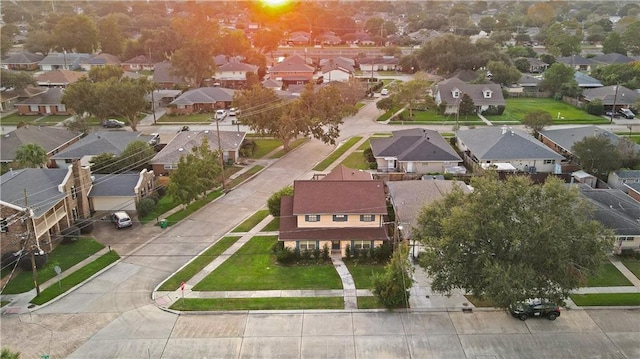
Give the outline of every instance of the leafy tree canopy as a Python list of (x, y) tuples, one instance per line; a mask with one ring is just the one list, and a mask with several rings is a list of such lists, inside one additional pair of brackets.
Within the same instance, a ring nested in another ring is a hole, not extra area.
[(271, 195), (267, 201), (267, 206), (271, 215), (275, 217), (279, 217), (281, 212), (281, 198), (284, 196), (293, 196), (293, 186), (288, 186), (283, 188)]
[(45, 149), (41, 146), (37, 144), (32, 143), (28, 143), (22, 145), (16, 149), (15, 156), (15, 160), (19, 166), (30, 168), (43, 168), (48, 161), (48, 157)]
[(0, 71), (0, 83), (1, 87), (18, 89), (23, 89), (30, 85), (36, 86), (36, 82), (31, 74), (27, 72), (17, 71), (9, 71), (2, 69)]
[(52, 34), (52, 42), (56, 50), (73, 52), (92, 53), (98, 46), (98, 31), (95, 23), (92, 18), (83, 14), (77, 15), (66, 15), (60, 19), (53, 29)]
[(373, 292), (383, 305), (388, 308), (409, 307), (408, 301), (410, 296), (410, 290), (413, 284), (412, 281), (413, 267), (408, 260), (408, 248), (404, 245), (400, 245), (394, 252), (389, 262), (385, 267), (384, 272), (374, 275), (373, 280), (374, 287)]
[(525, 126), (533, 131), (535, 137), (537, 138), (540, 131), (545, 127), (553, 124), (553, 120), (552, 116), (548, 112), (540, 110), (541, 111), (535, 111), (530, 113), (525, 116), (522, 122)]
[(572, 290), (584, 284), (586, 277), (595, 274), (612, 245), (612, 235), (597, 222), (591, 219), (590, 205), (578, 192), (576, 188), (569, 188), (561, 181), (550, 176), (544, 185), (533, 185), (529, 178), (522, 176), (509, 177), (505, 182), (498, 181), (496, 174), (490, 174), (472, 179), (473, 192), (465, 195), (461, 189), (456, 189), (442, 199), (422, 209), (412, 233), (427, 249), (420, 257), (420, 263), (433, 279), (432, 287), (435, 291), (449, 293), (454, 289), (462, 289), (475, 296), (488, 299), (500, 307), (506, 307), (511, 304), (531, 298), (546, 298), (556, 302), (562, 302)]
[(586, 137), (582, 140), (575, 143), (571, 149), (571, 151), (575, 156), (582, 167), (585, 171), (592, 174), (605, 179), (610, 171), (615, 170), (620, 168), (620, 154), (617, 150), (616, 146), (612, 143), (608, 136), (600, 134), (599, 135)]

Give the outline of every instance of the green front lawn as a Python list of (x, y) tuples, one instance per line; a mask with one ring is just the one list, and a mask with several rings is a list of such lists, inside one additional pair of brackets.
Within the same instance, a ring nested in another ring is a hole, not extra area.
[(276, 158), (280, 158), (289, 152), (293, 150), (299, 146), (303, 144), (309, 140), (307, 137), (301, 137), (289, 144), (289, 149), (287, 150), (282, 149), (273, 155), (271, 158), (276, 159)]
[(114, 251), (109, 251), (94, 261), (86, 265), (62, 279), (56, 284), (52, 285), (41, 292), (40, 295), (31, 300), (31, 303), (38, 305), (43, 304), (61, 295), (89, 278), (116, 261), (121, 257)]
[(264, 167), (264, 166), (259, 165), (255, 165), (248, 169), (248, 170), (241, 174), (237, 177), (229, 181), (226, 185), (227, 188), (233, 188), (237, 186), (257, 173), (261, 171)]
[(640, 260), (638, 259), (629, 258), (625, 258), (621, 260), (622, 262), (636, 277), (640, 279)]
[(357, 151), (348, 155), (348, 156), (340, 163), (348, 168), (365, 170), (369, 169), (369, 165), (362, 151)]
[(385, 309), (385, 307), (379, 300), (376, 296), (359, 296), (361, 297), (357, 297), (357, 303), (358, 309)]
[[(104, 248), (104, 246), (96, 241), (92, 238), (80, 238), (72, 243), (59, 245), (49, 254), (48, 261), (43, 267), (37, 270), (38, 283), (42, 283), (56, 276), (55, 270), (55, 266), (59, 266), (63, 272)], [(22, 271), (9, 282), (1, 294), (14, 294), (26, 292), (34, 288), (33, 277), (31, 271)]]
[(186, 208), (174, 213), (170, 215), (165, 218), (168, 222), (168, 226), (172, 226), (190, 215), (222, 195), (224, 193), (220, 190), (216, 190), (211, 192), (210, 192), (205, 196), (189, 204)]
[(607, 293), (605, 294), (573, 294), (569, 296), (575, 304), (579, 306), (640, 306), (640, 293)]
[(248, 232), (263, 220), (269, 215), (269, 210), (263, 209), (265, 210), (260, 210), (256, 212), (242, 223), (233, 229), (231, 232)]
[[(505, 112), (499, 116), (485, 116), (490, 122), (515, 121), (521, 122), (527, 114), (536, 111), (545, 111), (551, 114), (555, 124), (604, 124), (610, 122), (600, 116), (591, 115), (580, 109), (570, 104), (550, 98), (507, 98)], [(560, 113), (560, 119), (558, 119), (558, 113)]]
[(211, 123), (214, 115), (213, 113), (200, 113), (202, 114), (182, 115), (172, 115), (166, 114), (161, 117), (156, 121), (159, 123)]
[[(22, 122), (29, 124), (36, 125), (40, 125), (45, 126), (54, 125), (70, 117), (70, 115), (29, 115), (20, 115), (16, 112), (9, 115), (0, 115), (0, 125), (16, 125)], [(37, 119), (41, 119), (37, 121)]]
[(256, 145), (256, 149), (253, 154), (253, 155), (248, 158), (258, 159), (263, 157), (277, 148), (282, 146), (282, 142), (277, 139), (270, 139), (266, 138), (264, 139), (254, 139)]
[(313, 309), (344, 309), (344, 301), (343, 297), (277, 297), (273, 298), (216, 298), (196, 299), (192, 298), (186, 299), (178, 299), (169, 309), (184, 311), (222, 311), (245, 310), (290, 310)]
[(347, 267), (353, 278), (357, 289), (373, 289), (373, 275), (384, 272), (384, 265), (358, 264), (348, 261), (346, 263)]
[(263, 228), (262, 231), (265, 232), (279, 231), (280, 220), (279, 218), (275, 218)]
[(143, 224), (145, 224), (153, 220), (160, 220), (160, 216), (174, 208), (179, 204), (173, 201), (172, 197), (168, 195), (165, 195), (159, 199), (153, 211), (148, 215), (143, 217), (139, 217), (139, 221)]
[(359, 141), (363, 138), (358, 136), (357, 136), (351, 138), (344, 143), (317, 165), (312, 169), (318, 171), (323, 171)]
[(600, 269), (597, 276), (593, 277), (587, 278), (587, 287), (597, 287), (620, 286), (631, 286), (632, 284), (613, 264), (609, 262), (605, 262)]
[(207, 249), (191, 261), (191, 262), (174, 274), (161, 285), (158, 290), (161, 291), (174, 291), (178, 289), (181, 283), (187, 281), (206, 267), (210, 263), (237, 241), (241, 237), (233, 236), (225, 237), (220, 239), (212, 246)]
[(244, 245), (220, 266), (194, 287), (195, 291), (261, 290), (296, 289), (342, 289), (342, 283), (333, 265), (284, 266), (277, 263), (272, 248), (277, 242), (277, 236), (255, 236)]

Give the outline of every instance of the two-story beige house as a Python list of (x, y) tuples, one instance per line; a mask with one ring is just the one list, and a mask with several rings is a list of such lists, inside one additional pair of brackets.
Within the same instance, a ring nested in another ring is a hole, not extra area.
[(379, 246), (389, 240), (386, 229), (387, 210), (384, 184), (383, 180), (302, 180), (294, 182), (294, 196), (283, 196), (281, 200), (280, 234), (278, 239), (284, 242), (284, 246), (291, 249), (308, 250), (321, 249), (326, 245), (334, 252), (338, 251), (345, 257), (347, 245), (352, 249), (366, 249)]

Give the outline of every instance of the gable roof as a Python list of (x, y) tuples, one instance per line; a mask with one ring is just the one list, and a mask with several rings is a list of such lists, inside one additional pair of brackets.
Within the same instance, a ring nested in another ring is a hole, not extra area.
[(622, 191), (617, 189), (594, 189), (588, 186), (580, 186), (580, 193), (586, 198), (595, 206), (594, 217), (604, 226), (614, 231), (616, 235), (640, 235), (640, 224), (637, 219), (640, 218), (640, 204)]
[(229, 62), (217, 68), (216, 72), (228, 71), (249, 72), (257, 72), (258, 67), (254, 65), (237, 62), (233, 61), (235, 62)]
[(595, 99), (601, 99), (604, 105), (613, 105), (614, 103), (618, 106), (633, 105), (636, 99), (640, 97), (640, 94), (630, 89), (620, 85), (612, 85), (610, 86), (606, 86), (590, 89), (585, 89), (582, 95), (586, 101), (592, 101)]
[(187, 91), (170, 103), (172, 105), (191, 105), (196, 103), (200, 104), (205, 103), (209, 103), (214, 104), (218, 102), (232, 102), (235, 90), (218, 87), (202, 87)]
[(145, 64), (152, 65), (155, 63), (149, 59), (144, 55), (139, 55), (135, 57), (121, 63), (122, 64)]
[(81, 136), (81, 133), (76, 131), (70, 131), (64, 128), (46, 126), (42, 127), (38, 126), (24, 126), (7, 133), (0, 138), (0, 160), (4, 162), (13, 161), (15, 158), (15, 152), (21, 145), (31, 143), (40, 145), (48, 154), (67, 143)]
[(122, 173), (120, 174), (93, 174), (94, 179), (92, 187), (88, 194), (88, 197), (131, 197), (136, 195), (135, 190), (134, 190), (140, 179), (140, 173)]
[(354, 67), (355, 65), (355, 60), (349, 58), (338, 56), (331, 56), (333, 57), (324, 58), (320, 59), (319, 64), (321, 66), (325, 65), (325, 64), (333, 62), (334, 63), (339, 64), (342, 66), (349, 66)]
[(66, 53), (50, 53), (44, 58), (40, 61), (40, 65), (52, 65), (63, 66), (67, 68), (70, 66), (79, 64), (82, 61), (91, 57), (91, 55), (87, 53), (74, 53), (68, 52)]
[(32, 64), (37, 63), (44, 59), (44, 56), (40, 54), (36, 54), (29, 52), (24, 51), (13, 55), (7, 58), (0, 61), (3, 64), (14, 64), (18, 65), (25, 64)]
[(534, 76), (527, 74), (523, 74), (517, 82), (520, 86), (527, 87), (535, 87), (539, 85), (542, 80)]
[[(620, 138), (615, 134), (603, 128), (592, 126), (583, 126), (567, 128), (543, 130), (539, 132), (541, 136), (545, 137), (568, 152), (571, 152), (573, 145), (587, 137), (592, 137), (600, 135), (605, 136), (610, 140), (613, 145), (617, 145)], [(640, 145), (635, 144), (636, 151), (640, 151)]]
[(455, 78), (464, 82), (470, 82), (475, 80), (479, 77), (477, 73), (471, 70), (465, 69), (459, 69), (449, 75), (448, 78), (449, 79)]
[(95, 65), (120, 65), (121, 61), (117, 56), (111, 54), (105, 53), (101, 53), (90, 58), (86, 59), (81, 62), (82, 64)]
[(262, 86), (266, 88), (274, 88), (281, 89), (283, 85), (284, 84), (280, 81), (273, 79), (267, 79), (262, 82)]
[(445, 161), (458, 162), (463, 161), (456, 152), (438, 132), (433, 130), (415, 128), (391, 132), (394, 136), (383, 138), (374, 138), (370, 139), (371, 147), (374, 157), (395, 157), (398, 161), (407, 162), (411, 161), (420, 162), (441, 162)]
[(24, 197), (25, 188), (29, 206), (33, 211), (36, 218), (40, 216), (66, 196), (66, 193), (59, 192), (58, 187), (69, 173), (71, 169), (39, 169), (27, 168), (29, 169), (14, 170), (6, 173), (0, 177), (0, 185), (2, 189), (0, 196), (1, 201), (18, 207), (25, 208)]
[(335, 168), (327, 175), (321, 178), (321, 180), (338, 180), (342, 181), (355, 180), (372, 180), (372, 176), (370, 173), (360, 170), (352, 169), (345, 166), (341, 164)]
[(301, 180), (299, 181), (294, 181), (293, 215), (318, 214), (375, 214), (386, 215), (387, 211), (383, 180), (333, 181)]
[(63, 89), (55, 87), (49, 87), (44, 91), (34, 96), (21, 101), (16, 104), (22, 105), (57, 105), (61, 104), (62, 93)]
[(105, 153), (111, 153), (118, 157), (126, 147), (126, 146), (135, 141), (142, 141), (147, 143), (154, 137), (149, 135), (143, 135), (139, 132), (121, 131), (99, 131), (91, 133), (70, 146), (64, 150), (51, 157), (54, 159), (79, 159), (85, 156), (93, 156)]
[(613, 172), (620, 178), (631, 179), (640, 179), (640, 170), (617, 170)]
[[(447, 102), (447, 104), (456, 104), (461, 98), (463, 94), (468, 94), (471, 98), (476, 106), (487, 105), (492, 105), (496, 106), (505, 105), (506, 103), (504, 99), (500, 85), (492, 83), (486, 84), (470, 84), (456, 78), (452, 78), (437, 84), (437, 90), (440, 95), (440, 99)], [(463, 93), (457, 98), (453, 96), (454, 89), (456, 89)], [(484, 91), (491, 91), (491, 98), (484, 98)]]
[(75, 82), (86, 75), (86, 73), (82, 72), (59, 69), (48, 71), (35, 77), (36, 82), (41, 85), (67, 85)]
[(171, 74), (172, 68), (171, 64), (168, 60), (163, 62), (157, 63), (154, 66), (153, 78), (152, 78), (154, 82), (159, 83), (170, 83), (177, 84), (186, 82), (180, 77)]
[(283, 61), (275, 65), (269, 69), (269, 72), (314, 72), (315, 68), (307, 64), (303, 57), (299, 55), (294, 55), (284, 59)]
[(578, 65), (580, 66), (591, 65), (595, 62), (593, 61), (585, 58), (579, 55), (570, 55), (572, 56), (556, 58), (556, 61), (559, 62), (563, 63), (567, 65), (574, 66)]
[(505, 128), (490, 127), (486, 128), (481, 128), (457, 131), (456, 136), (480, 161), (493, 160), (546, 159), (564, 159), (564, 157), (556, 153), (524, 131), (516, 130), (512, 130)]
[(180, 157), (184, 154), (191, 153), (193, 148), (201, 145), (206, 136), (210, 148), (216, 152), (220, 148), (224, 151), (234, 151), (240, 148), (246, 134), (245, 132), (227, 131), (220, 131), (220, 146), (218, 144), (218, 135), (216, 131), (205, 130), (203, 131), (183, 131), (177, 134), (161, 151), (156, 154), (150, 162), (152, 164), (175, 164), (179, 162)]
[(574, 78), (576, 81), (579, 87), (603, 87), (602, 83), (598, 80), (590, 76), (578, 71), (577, 70), (574, 74)]

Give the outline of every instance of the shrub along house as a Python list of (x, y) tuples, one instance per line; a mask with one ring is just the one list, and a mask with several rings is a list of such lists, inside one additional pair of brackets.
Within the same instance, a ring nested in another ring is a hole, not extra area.
[(286, 248), (304, 250), (322, 249), (325, 245), (333, 251), (339, 251), (342, 256), (346, 256), (346, 247), (353, 249), (366, 249), (379, 246), (389, 240), (385, 226), (387, 215), (386, 199), (383, 180), (294, 180), (294, 196), (283, 196), (281, 200), (281, 210), (279, 240), (283, 242)]

